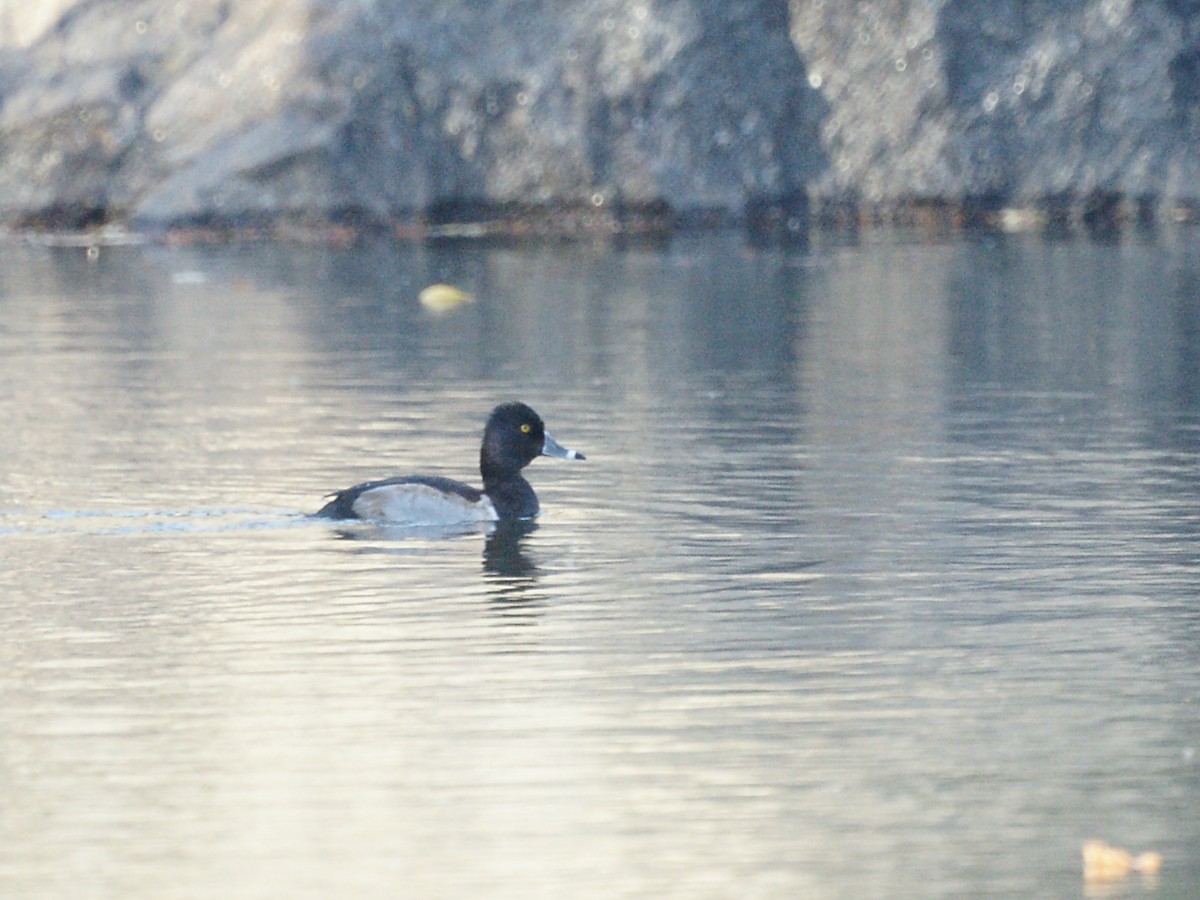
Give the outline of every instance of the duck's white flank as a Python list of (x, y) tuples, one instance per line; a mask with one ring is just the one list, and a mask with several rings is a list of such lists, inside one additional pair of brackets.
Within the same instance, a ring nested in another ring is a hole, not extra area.
[(485, 494), (476, 503), (456, 494), (442, 492), (431, 486), (418, 483), (384, 485), (366, 491), (353, 502), (353, 512), (360, 518), (381, 522), (401, 522), (414, 525), (447, 525), (468, 522), (492, 522), (499, 518), (490, 499)]

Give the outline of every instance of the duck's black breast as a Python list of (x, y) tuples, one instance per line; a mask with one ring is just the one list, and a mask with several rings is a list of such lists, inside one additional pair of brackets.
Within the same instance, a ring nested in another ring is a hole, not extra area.
[(434, 524), (475, 520), (486, 521), (497, 519), (496, 510), (483, 491), (453, 479), (437, 476), (402, 476), (375, 481), (366, 482), (338, 492), (316, 515), (324, 518), (419, 522)]
[(540, 506), (535, 492), (527, 480), (519, 474), (513, 474), (504, 478), (487, 480), (485, 490), (486, 496), (493, 505), (499, 519), (504, 520), (533, 518), (539, 514)]

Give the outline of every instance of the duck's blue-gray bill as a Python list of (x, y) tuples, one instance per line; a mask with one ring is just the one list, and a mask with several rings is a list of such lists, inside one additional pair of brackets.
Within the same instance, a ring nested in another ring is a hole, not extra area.
[(576, 459), (580, 460), (587, 459), (583, 453), (569, 449), (561, 445), (547, 432), (544, 436), (542, 451), (542, 455), (553, 457), (568, 459)]

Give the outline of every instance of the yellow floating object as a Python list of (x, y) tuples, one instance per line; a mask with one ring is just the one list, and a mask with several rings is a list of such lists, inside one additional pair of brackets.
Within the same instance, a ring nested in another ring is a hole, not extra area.
[(1136, 856), (1123, 849), (1112, 846), (1101, 840), (1089, 840), (1083, 844), (1082, 851), (1085, 880), (1101, 882), (1116, 881), (1125, 878), (1132, 870), (1147, 875), (1155, 875), (1161, 870), (1163, 862), (1161, 855), (1155, 852), (1145, 852)]
[(474, 296), (451, 285), (438, 283), (426, 287), (419, 293), (418, 298), (423, 306), (434, 311), (443, 311), (451, 309), (465, 303), (474, 302)]
[(1134, 858), (1133, 862), (1133, 866), (1135, 870), (1145, 875), (1154, 875), (1161, 871), (1163, 859), (1160, 853), (1149, 851), (1141, 854)]

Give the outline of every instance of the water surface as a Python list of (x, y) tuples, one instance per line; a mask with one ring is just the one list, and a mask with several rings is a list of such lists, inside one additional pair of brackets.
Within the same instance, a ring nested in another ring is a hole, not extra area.
[[(0, 247), (0, 896), (29, 897), (956, 897), (1197, 895), (1200, 869), (1200, 249), (1193, 232), (1106, 244), (1019, 237), (764, 248), (724, 235), (647, 248), (431, 246), (127, 248)], [(535, 527), (451, 535), (309, 521), (327, 491), (370, 478), (416, 471), (477, 481), (478, 435), (490, 407), (512, 397), (531, 402), (560, 441), (588, 454), (587, 462), (538, 460), (529, 471), (545, 512)], [(1089, 836), (1165, 855), (1161, 878), (1085, 890), (1077, 853)], [(415, 299), (433, 281), (460, 285), (478, 300), (438, 316)]]

